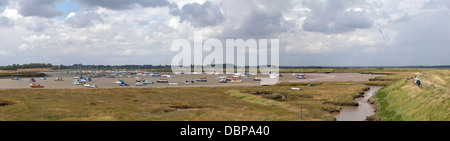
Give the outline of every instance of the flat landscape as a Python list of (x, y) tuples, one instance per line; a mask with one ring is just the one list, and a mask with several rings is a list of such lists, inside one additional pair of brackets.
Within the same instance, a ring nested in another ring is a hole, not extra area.
[[(309, 121), (336, 120), (335, 116), (342, 108), (359, 105), (356, 99), (360, 97), (372, 86), (384, 86), (374, 97), (369, 99), (376, 109), (376, 114), (366, 120), (450, 120), (449, 94), (449, 70), (443, 69), (386, 69), (382, 70), (370, 69), (359, 70), (349, 69), (345, 73), (338, 70), (333, 73), (321, 73), (317, 70), (305, 70), (297, 72), (308, 72), (309, 79), (303, 80), (293, 79), (292, 73), (285, 73), (280, 80), (284, 82), (273, 86), (259, 86), (258, 82), (246, 81), (239, 83), (227, 83), (220, 87), (215, 85), (222, 85), (216, 81), (216, 75), (208, 76), (208, 83), (184, 86), (181, 82), (187, 80), (196, 79), (203, 76), (182, 75), (167, 79), (171, 82), (177, 82), (181, 86), (169, 86), (169, 84), (158, 84), (137, 88), (133, 86), (117, 88), (113, 83), (116, 79), (100, 78), (93, 78), (93, 82), (101, 88), (91, 89), (80, 86), (75, 87), (69, 83), (73, 82), (72, 76), (64, 76), (63, 84), (51, 87), (54, 82), (51, 75), (46, 81), (38, 81), (36, 82), (45, 85), (45, 89), (32, 89), (27, 87), (29, 83), (26, 77), (22, 82), (5, 78), (1, 80), (2, 90), (0, 90), (0, 120), (9, 121), (20, 121), (24, 120), (39, 121), (167, 121)], [(415, 88), (409, 78), (418, 75), (423, 82), (423, 88)], [(133, 85), (135, 79), (126, 77), (122, 79)], [(154, 81), (160, 78), (147, 77), (150, 81)], [(66, 85), (72, 88), (58, 88)], [(290, 90), (297, 87), (301, 90)], [(3, 85), (8, 85), (6, 89)]]

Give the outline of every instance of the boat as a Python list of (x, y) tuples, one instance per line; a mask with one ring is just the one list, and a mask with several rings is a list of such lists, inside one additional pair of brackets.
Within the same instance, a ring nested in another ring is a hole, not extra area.
[(248, 76), (244, 76), (243, 79), (252, 79), (252, 77)]
[(123, 81), (119, 79), (117, 79), (119, 80), (115, 82), (120, 86), (130, 86), (128, 84)]
[(41, 77), (40, 80), (48, 80), (44, 77)]
[(54, 80), (57, 81), (63, 81), (63, 78), (62, 77), (58, 77)]
[(182, 83), (186, 84), (194, 84), (194, 81), (190, 81), (186, 80), (186, 81)]
[(236, 75), (232, 77), (234, 79), (241, 78), (241, 76)]
[(227, 80), (225, 79), (221, 79), (223, 80), (219, 80), (219, 83), (227, 83)]
[(291, 90), (299, 91), (301, 89), (299, 88), (291, 88)]
[(92, 88), (97, 88), (97, 86), (96, 85), (84, 84), (85, 87)]
[(143, 78), (136, 78), (136, 82), (145, 82), (145, 79)]
[(161, 75), (159, 74), (152, 74), (154, 73), (150, 74), (152, 77), (161, 77)]
[(39, 84), (30, 84), (30, 87), (33, 88), (42, 88), (45, 87)]
[(296, 78), (299, 79), (306, 79), (308, 77), (306, 75), (302, 74), (298, 74)]
[(129, 85), (125, 83), (121, 83), (121, 84), (118, 85), (120, 86), (129, 86)]
[(262, 81), (262, 79), (260, 78), (254, 78), (253, 81)]
[(200, 78), (195, 81), (199, 82), (207, 82), (207, 78), (205, 76), (204, 78)]
[(115, 76), (113, 75), (109, 76), (106, 78), (115, 78)]
[(23, 80), (17, 77), (16, 78), (12, 78), (12, 80), (19, 80), (17, 81)]
[(173, 75), (161, 75), (161, 77), (166, 78), (173, 78)]
[(146, 84), (154, 84), (154, 82), (152, 81), (146, 81), (142, 83)]
[(148, 84), (141, 82), (139, 82), (134, 85), (136, 86), (146, 86)]
[(233, 79), (231, 82), (242, 82), (242, 80)]
[(277, 74), (270, 74), (269, 77), (273, 79), (274, 78), (278, 78), (280, 76)]
[(169, 83), (169, 85), (178, 85), (178, 83)]
[(76, 85), (84, 85), (85, 83), (77, 81), (75, 81), (71, 84)]
[(30, 82), (36, 82), (36, 80), (32, 77), (31, 79), (30, 77)]
[(156, 81), (158, 82), (156, 83), (168, 83), (168, 80), (166, 79), (161, 79)]

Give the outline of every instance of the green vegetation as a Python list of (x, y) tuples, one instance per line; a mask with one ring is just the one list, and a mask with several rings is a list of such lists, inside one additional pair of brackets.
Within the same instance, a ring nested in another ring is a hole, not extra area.
[[(426, 70), (428, 71), (423, 71), (412, 74), (405, 78), (397, 81), (391, 85), (380, 90), (376, 96), (376, 102), (378, 103), (377, 114), (371, 118), (374, 120), (382, 120), (405, 121), (450, 121), (450, 82), (450, 74), (449, 70)], [(422, 84), (422, 88), (417, 88), (414, 83), (414, 76), (419, 76)]]
[(27, 64), (19, 65), (21, 64), (16, 64), (5, 66), (0, 66), (0, 70), (14, 70), (21, 69), (38, 68), (50, 68), (54, 66), (50, 63), (44, 64), (46, 63), (29, 63), (31, 64)]
[(42, 77), (46, 75), (44, 73), (32, 72), (21, 72), (17, 73), (13, 72), (0, 72), (0, 77)]

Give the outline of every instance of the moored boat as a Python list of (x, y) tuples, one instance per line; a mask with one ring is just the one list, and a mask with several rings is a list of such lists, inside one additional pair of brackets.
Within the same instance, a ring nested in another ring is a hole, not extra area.
[(156, 81), (158, 82), (156, 83), (168, 83), (168, 80), (166, 79), (161, 79)]
[(186, 80), (186, 81), (182, 83), (186, 84), (194, 84), (194, 81), (189, 81)]
[(39, 84), (30, 84), (30, 87), (33, 88), (42, 88), (45, 87)]
[(207, 78), (205, 76), (204, 78), (200, 78), (195, 81), (199, 82), (207, 82)]
[(262, 79), (260, 78), (254, 78), (253, 81), (262, 81)]
[(146, 83), (140, 82), (139, 82), (134, 85), (136, 86), (146, 86)]

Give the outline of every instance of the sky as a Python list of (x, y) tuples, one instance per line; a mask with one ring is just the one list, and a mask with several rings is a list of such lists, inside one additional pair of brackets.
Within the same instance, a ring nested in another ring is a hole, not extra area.
[(202, 31), (204, 40), (216, 38), (222, 41), (226, 39), (280, 39), (280, 65), (287, 66), (395, 66), (418, 65), (450, 65), (450, 1), (446, 0), (285, 0), (281, 1), (265, 0), (157, 0), (0, 0), (0, 65), (32, 63), (74, 64), (78, 63), (114, 65), (127, 64), (163, 64), (170, 63), (170, 59), (179, 52), (169, 51), (173, 41), (177, 39), (192, 39), (195, 31)]

